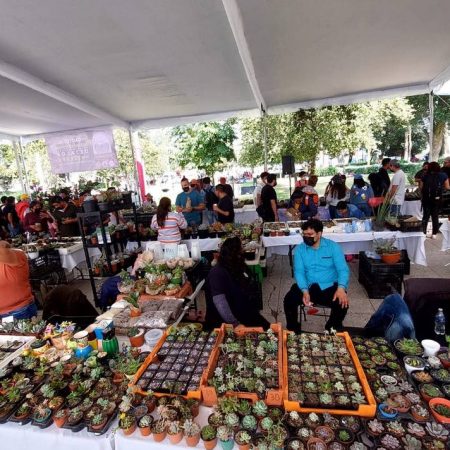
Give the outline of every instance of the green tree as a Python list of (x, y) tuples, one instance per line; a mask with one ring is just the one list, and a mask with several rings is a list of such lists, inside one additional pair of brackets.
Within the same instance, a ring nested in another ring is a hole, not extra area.
[(18, 179), (18, 174), (14, 151), (12, 145), (2, 144), (0, 147), (0, 188), (3, 192), (9, 190), (14, 179)]
[(175, 127), (172, 131), (172, 136), (179, 151), (178, 158), (178, 162), (182, 168), (189, 167), (194, 167), (213, 177), (215, 172), (223, 168), (227, 163), (235, 159), (233, 144), (236, 137), (234, 129), (235, 119), (230, 119), (223, 122), (209, 122), (199, 123), (192, 125)]
[[(446, 126), (450, 119), (450, 96), (441, 97), (437, 96), (434, 96), (434, 112), (433, 135), (433, 146), (430, 153), (430, 161), (437, 161), (443, 151), (444, 141), (444, 135), (446, 132)], [(429, 110), (429, 99), (428, 95), (421, 95), (417, 96), (412, 96), (408, 98), (409, 103), (411, 104), (414, 110), (414, 117), (412, 121), (412, 125), (415, 125), (422, 129), (426, 136), (429, 136), (429, 121), (430, 117)]]

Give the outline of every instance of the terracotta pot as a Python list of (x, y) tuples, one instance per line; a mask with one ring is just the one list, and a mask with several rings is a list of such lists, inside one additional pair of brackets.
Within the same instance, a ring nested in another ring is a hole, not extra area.
[(95, 425), (91, 424), (91, 426), (92, 430), (97, 431), (102, 430), (106, 424), (107, 422), (107, 417), (105, 417), (103, 422), (101, 424)]
[(164, 440), (166, 436), (166, 431), (159, 433), (153, 433), (153, 438), (155, 442), (160, 442)]
[(177, 444), (182, 440), (183, 436), (183, 432), (181, 430), (179, 433), (175, 434), (168, 434), (168, 437), (171, 443), (175, 445), (176, 444)]
[(430, 400), (429, 404), (430, 410), (437, 422), (446, 424), (450, 424), (450, 418), (448, 418), (440, 414), (434, 410), (433, 406), (436, 405), (441, 404), (447, 407), (450, 407), (450, 400), (449, 400), (442, 398), (435, 398), (431, 400)]
[(53, 420), (55, 424), (58, 428), (61, 428), (64, 424), (66, 421), (67, 416), (63, 416), (65, 417), (59, 418), (53, 417)]
[(126, 436), (133, 434), (136, 429), (136, 423), (130, 427), (125, 429), (124, 427), (122, 430), (124, 435), (128, 435)]
[(144, 345), (144, 334), (143, 330), (140, 330), (140, 332), (138, 335), (131, 337), (129, 337), (130, 343), (132, 347), (140, 347)]
[(237, 444), (239, 449), (240, 450), (250, 450), (250, 444)]
[(203, 440), (203, 444), (205, 449), (208, 450), (212, 450), (216, 447), (217, 443), (217, 438), (214, 439), (209, 441), (207, 441)]
[(186, 443), (188, 447), (196, 447), (199, 442), (200, 438), (200, 433), (197, 434), (193, 436), (185, 436)]
[(95, 267), (93, 270), (94, 274), (95, 275), (99, 276), (100, 274), (100, 269), (99, 267)]
[(141, 314), (141, 310), (140, 308), (130, 307), (130, 317), (139, 317)]
[(382, 261), (387, 264), (395, 264), (399, 262), (401, 258), (401, 252), (399, 251), (397, 252), (387, 253), (383, 253), (381, 256)]
[(450, 368), (450, 358), (447, 357), (448, 353), (446, 350), (445, 352), (441, 352), (437, 355), (443, 366), (448, 369)]
[(149, 436), (151, 432), (151, 430), (150, 426), (146, 426), (148, 427), (139, 427), (140, 432), (142, 436)]

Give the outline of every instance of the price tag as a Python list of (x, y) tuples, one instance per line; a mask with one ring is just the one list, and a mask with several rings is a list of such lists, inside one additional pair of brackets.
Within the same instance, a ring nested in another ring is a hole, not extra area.
[(280, 392), (281, 391), (272, 390), (267, 393), (267, 398), (266, 403), (270, 405), (277, 405), (277, 406), (282, 404), (282, 396)]
[(14, 316), (10, 315), (12, 316), (9, 316), (3, 317), (1, 321), (5, 323), (10, 323), (14, 322)]

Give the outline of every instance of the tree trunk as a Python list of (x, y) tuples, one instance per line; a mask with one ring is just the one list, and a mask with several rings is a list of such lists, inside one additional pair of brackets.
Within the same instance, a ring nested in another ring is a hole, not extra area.
[(429, 161), (437, 161), (440, 155), (441, 150), (443, 145), (444, 135), (446, 127), (445, 122), (438, 122), (434, 124), (433, 139), (433, 143), (431, 151)]
[(315, 173), (316, 165), (316, 159), (315, 157), (311, 159), (310, 163), (309, 172), (310, 174), (314, 174)]
[(408, 127), (405, 133), (404, 152), (403, 159), (406, 161), (410, 161), (411, 157), (411, 126), (408, 126)]

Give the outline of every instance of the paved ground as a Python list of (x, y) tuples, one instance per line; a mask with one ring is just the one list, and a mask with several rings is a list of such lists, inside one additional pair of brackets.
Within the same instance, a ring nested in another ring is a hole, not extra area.
[[(267, 262), (268, 276), (264, 279), (263, 286), (264, 315), (270, 322), (277, 321), (285, 322), (283, 310), (283, 299), (293, 282), (287, 256), (274, 255)], [(344, 325), (354, 327), (363, 327), (372, 314), (378, 307), (382, 300), (369, 299), (365, 290), (358, 282), (358, 260), (348, 263), (351, 270), (351, 274), (349, 290), (350, 307)], [(450, 252), (441, 252), (442, 237), (440, 233), (436, 240), (427, 239), (425, 244), (428, 263), (427, 267), (411, 264), (411, 274), (407, 277), (450, 278), (450, 265), (445, 268), (445, 264), (450, 264)], [(322, 332), (327, 318), (315, 316), (307, 316), (307, 321), (303, 323), (303, 330)], [(91, 300), (92, 294), (88, 280), (77, 280), (72, 284), (83, 290)], [(199, 308), (204, 311), (204, 301), (201, 297), (199, 304)], [(324, 312), (320, 307), (320, 313)]]

